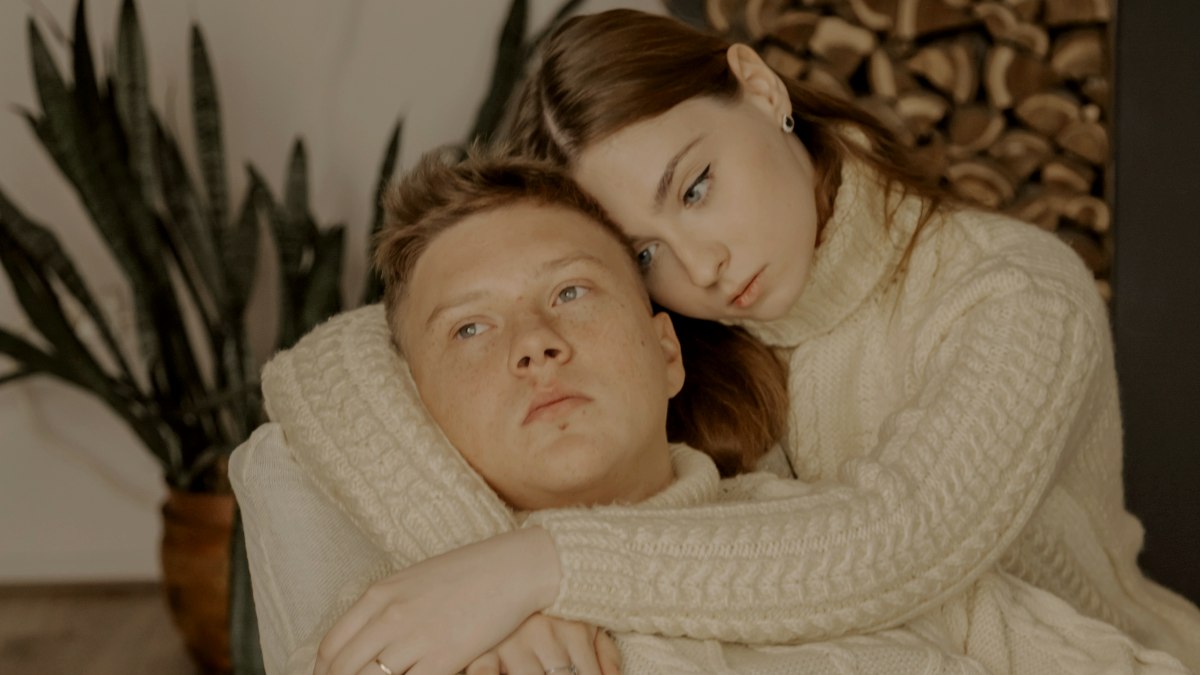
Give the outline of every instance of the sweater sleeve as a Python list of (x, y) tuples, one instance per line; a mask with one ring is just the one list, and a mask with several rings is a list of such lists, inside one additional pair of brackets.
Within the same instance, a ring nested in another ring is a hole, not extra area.
[(844, 462), (834, 483), (813, 486), (807, 493), (751, 503), (720, 504), (647, 513), (628, 509), (554, 511), (532, 516), (525, 524), (543, 526), (556, 542), (563, 576), (558, 597), (546, 613), (622, 630), (761, 644), (820, 639), (895, 626), (951, 597), (996, 561), (1025, 525), (1050, 486), (1074, 430), (1074, 420), (1107, 346), (1102, 307), (1010, 268), (992, 276), (983, 273), (938, 307), (923, 338), (925, 355), (913, 367), (914, 395), (883, 423), (873, 452)]
[(371, 581), (384, 577), (392, 567), (389, 561), (310, 480), (292, 456), (280, 426), (272, 423), (259, 428), (232, 456), (229, 471), (243, 517), (255, 604), (266, 671), (270, 675), (311, 675), (318, 646), (326, 631)]

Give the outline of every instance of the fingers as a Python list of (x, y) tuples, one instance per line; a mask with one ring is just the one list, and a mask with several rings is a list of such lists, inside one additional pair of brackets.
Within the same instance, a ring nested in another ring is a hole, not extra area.
[(620, 675), (621, 655), (619, 649), (610, 633), (605, 630), (599, 630), (594, 641), (595, 649), (602, 675)]
[[(561, 644), (567, 655), (567, 659), (551, 665), (559, 665), (574, 664), (578, 675), (602, 675), (601, 666), (594, 645), (595, 636), (598, 631), (595, 627), (580, 623), (570, 622), (561, 622), (554, 625), (555, 631)], [(565, 673), (557, 673), (554, 675), (565, 675)]]
[(502, 671), (508, 675), (542, 675), (546, 669), (538, 655), (531, 646), (510, 643), (499, 646), (497, 650), (500, 658)]
[(478, 658), (467, 667), (465, 671), (465, 675), (500, 675), (501, 671), (500, 659), (497, 651), (491, 651)]
[(539, 614), (531, 617), (493, 651), (499, 656), (499, 671), (508, 675), (543, 675), (548, 672), (557, 675), (602, 675), (601, 665), (595, 649), (596, 628), (580, 623), (548, 617)]
[(401, 675), (406, 671), (392, 668), (386, 664), (389, 663), (381, 658), (379, 661), (373, 660), (356, 671), (354, 675), (388, 675), (389, 671), (393, 675)]
[(373, 587), (365, 593), (342, 615), (322, 640), (319, 646), (313, 675), (330, 675), (332, 665), (348, 643), (356, 637), (363, 629), (379, 612), (386, 600)]
[(385, 610), (382, 614), (368, 623), (344, 645), (329, 663), (328, 675), (385, 675), (385, 671), (375, 663), (376, 657), (395, 674), (405, 673), (413, 664), (416, 656), (413, 652), (415, 645), (394, 640), (395, 636), (407, 635), (409, 631), (392, 619), (396, 612)]
[(561, 643), (555, 629), (556, 620), (539, 615), (534, 615), (525, 622), (512, 637), (497, 647), (501, 663), (502, 671), (510, 675), (541, 675), (551, 668), (569, 666), (571, 662), (570, 655)]

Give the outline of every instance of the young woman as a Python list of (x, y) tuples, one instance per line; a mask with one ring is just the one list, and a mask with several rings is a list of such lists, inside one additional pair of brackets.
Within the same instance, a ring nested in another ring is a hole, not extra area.
[[(433, 634), (474, 632), (478, 626), (508, 624), (535, 611), (610, 627), (753, 643), (813, 640), (895, 626), (948, 599), (994, 565), (1060, 597), (1078, 609), (1200, 669), (1200, 612), (1193, 604), (1145, 578), (1136, 565), (1143, 529), (1123, 505), (1119, 405), (1106, 312), (1084, 267), (1055, 237), (1005, 217), (950, 203), (874, 118), (775, 74), (751, 49), (698, 33), (669, 19), (622, 10), (570, 20), (549, 39), (521, 99), (515, 134), (530, 152), (564, 165), (634, 240), (653, 299), (680, 314), (742, 325), (788, 357), (791, 412), (785, 450), (796, 476), (818, 488), (805, 496), (775, 500), (765, 512), (726, 505), (667, 511), (653, 521), (572, 510), (529, 519), (521, 532), (411, 568), (403, 585), (388, 586), (394, 612), (421, 611)], [(412, 647), (421, 653), (465, 647), (459, 642)], [(472, 567), (480, 572), (448, 579), (438, 569)], [(507, 591), (498, 603), (475, 602), (499, 586)], [(469, 626), (459, 620), (473, 601)], [(430, 600), (406, 605), (417, 592)]]
[[(671, 619), (674, 610), (696, 611), (711, 634), (738, 639), (809, 639), (891, 625), (946, 597), (993, 563), (1200, 669), (1200, 610), (1144, 577), (1136, 564), (1143, 530), (1123, 504), (1120, 414), (1107, 316), (1086, 269), (1057, 239), (1023, 223), (949, 203), (875, 118), (771, 71), (751, 48), (699, 33), (669, 19), (627, 10), (571, 19), (546, 44), (517, 109), (516, 136), (530, 152), (562, 163), (634, 240), (653, 299), (679, 313), (743, 325), (788, 357), (792, 416), (785, 449), (799, 478), (822, 485), (822, 496), (780, 502), (774, 514), (748, 519), (731, 509), (690, 509), (649, 528), (578, 512), (538, 521), (553, 540), (557, 561), (529, 560), (526, 565), (563, 574), (549, 613), (618, 627), (631, 620), (629, 598), (662, 609), (636, 616), (668, 632), (692, 630)], [(655, 551), (659, 540), (714, 540), (726, 536), (742, 542), (700, 561), (671, 560)], [(719, 579), (734, 568), (746, 584), (731, 604), (712, 603), (689, 583)], [(601, 578), (583, 563), (582, 550), (606, 549), (619, 573)], [(778, 555), (770, 564), (744, 555), (765, 548)]]

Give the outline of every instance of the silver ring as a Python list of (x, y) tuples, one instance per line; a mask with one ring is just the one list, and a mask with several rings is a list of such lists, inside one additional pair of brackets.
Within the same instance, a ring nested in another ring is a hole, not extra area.
[(578, 675), (577, 667), (572, 663), (564, 666), (559, 666), (548, 669), (544, 671), (545, 675), (553, 675), (558, 672), (562, 671), (571, 675)]
[(393, 671), (387, 666), (386, 666), (378, 657), (374, 659), (374, 662), (385, 675), (395, 675), (394, 671)]

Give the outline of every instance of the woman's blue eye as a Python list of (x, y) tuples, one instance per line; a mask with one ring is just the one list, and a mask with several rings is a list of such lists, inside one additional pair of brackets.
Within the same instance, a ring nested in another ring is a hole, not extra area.
[(464, 325), (457, 329), (455, 333), (455, 338), (464, 340), (472, 338), (486, 331), (486, 327), (481, 324), (476, 322), (472, 322)]
[(644, 271), (649, 269), (653, 263), (658, 243), (648, 245), (637, 252), (636, 257), (636, 261), (639, 267)]
[(564, 288), (558, 293), (557, 300), (560, 302), (570, 302), (582, 297), (588, 293), (588, 289), (577, 285), (572, 285)]
[(686, 191), (683, 197), (684, 205), (691, 206), (703, 200), (709, 190), (710, 180), (709, 176), (711, 165), (708, 165)]

